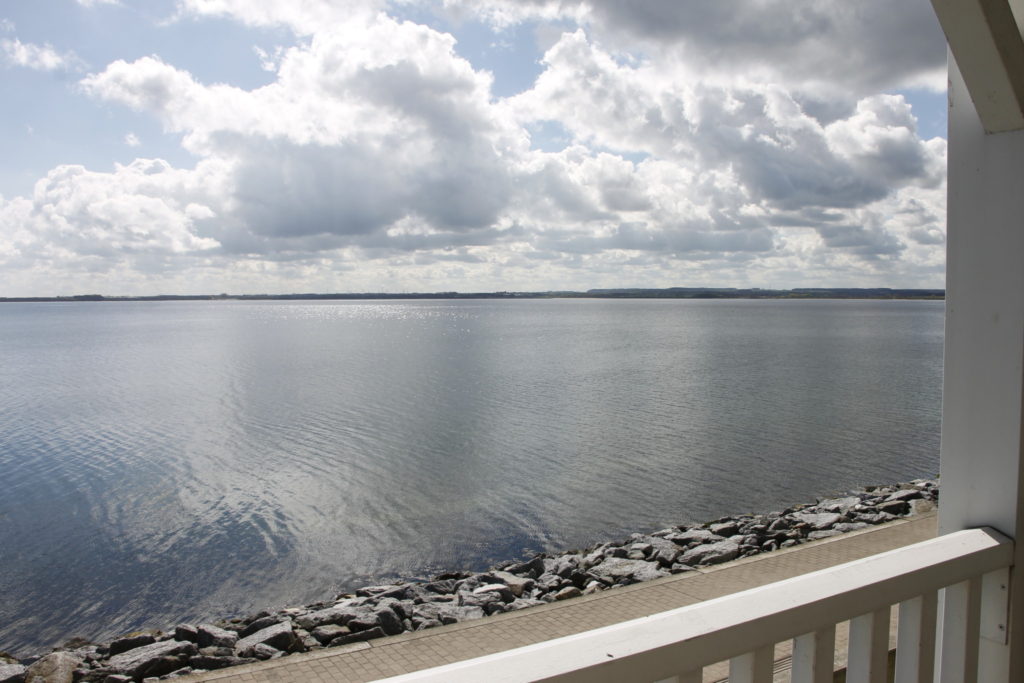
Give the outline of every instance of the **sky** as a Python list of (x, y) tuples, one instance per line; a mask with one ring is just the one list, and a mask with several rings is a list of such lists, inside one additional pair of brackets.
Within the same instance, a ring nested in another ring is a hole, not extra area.
[(742, 3), (674, 0), (0, 0), (0, 296), (573, 290), (614, 287), (943, 287), (945, 265), (946, 47), (928, 0), (746, 0)]

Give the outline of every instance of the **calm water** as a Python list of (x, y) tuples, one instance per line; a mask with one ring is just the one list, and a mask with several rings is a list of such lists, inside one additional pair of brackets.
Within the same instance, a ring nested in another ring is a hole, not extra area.
[(4, 304), (0, 310), (0, 648), (23, 654), (77, 635), (98, 639), (133, 630), (318, 600), (360, 583), (451, 568), (478, 568), (531, 551), (565, 549), (639, 530), (747, 511), (766, 511), (863, 484), (935, 475), (937, 467), (944, 306), (941, 302), (593, 300), (525, 300), (521, 301), (219, 302)]

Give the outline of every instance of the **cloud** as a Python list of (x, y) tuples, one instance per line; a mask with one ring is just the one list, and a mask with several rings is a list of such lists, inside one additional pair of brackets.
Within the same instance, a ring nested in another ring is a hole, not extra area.
[(177, 0), (178, 15), (198, 17), (228, 17), (250, 26), (262, 27), (275, 26), (287, 26), (300, 35), (312, 35), (334, 25), (346, 23), (356, 17), (372, 17), (386, 7), (386, 0), (292, 0), (288, 2), (253, 2), (249, 0)]
[[(617, 4), (601, 2), (446, 3), (444, 11), (488, 20), (499, 30), (520, 21), (557, 22), (562, 31), (545, 52), (535, 84), (512, 98), (495, 97), (492, 76), (463, 57), (453, 35), (391, 15), (410, 3), (338, 2), (251, 3), (238, 0), (179, 0), (179, 19), (225, 18), (253, 27), (287, 26), (297, 37), (293, 44), (255, 52), (273, 81), (257, 89), (204, 81), (157, 55), (113, 62), (80, 80), (81, 93), (153, 116), (200, 161), (191, 169), (144, 158), (106, 173), (61, 165), (38, 183), (33, 196), (0, 203), (1, 268), (23, 274), (22, 282), (59, 282), (58, 265), (124, 287), (165, 291), (294, 291), (354, 289), (516, 289), (685, 284), (767, 286), (779, 272), (793, 285), (941, 285), (945, 203), (945, 141), (920, 139), (907, 101), (879, 91), (932, 73), (930, 26), (921, 27), (900, 46), (877, 46), (891, 63), (878, 67), (856, 37), (874, 27), (888, 37), (884, 14), (908, 31), (920, 3), (890, 11), (871, 0), (859, 11), (832, 4), (801, 7), (790, 25), (779, 20), (776, 0), (757, 0), (735, 26), (720, 26), (722, 9), (701, 3), (650, 3), (627, 18)], [(559, 129), (566, 143), (545, 151), (538, 138), (545, 128)]]
[(81, 68), (83, 62), (72, 52), (60, 53), (49, 44), (39, 45), (28, 43), (23, 43), (16, 38), (0, 40), (0, 46), (8, 64), (42, 71), (77, 70)]
[(945, 40), (927, 0), (912, 0), (894, 5), (884, 0), (863, 0), (854, 4), (836, 0), (793, 5), (785, 0), (754, 0), (744, 4), (741, 12), (727, 3), (710, 3), (699, 0), (646, 0), (640, 3), (617, 0), (445, 0), (447, 10), (479, 16), (499, 29), (521, 22), (560, 18), (584, 25), (600, 43), (621, 54), (643, 54), (653, 61), (672, 62), (691, 77), (707, 81), (776, 83), (808, 92), (824, 91), (834, 96), (845, 91), (857, 97), (885, 90), (916, 86), (940, 90), (945, 88)]
[(124, 142), (127, 145), (131, 147), (137, 147), (141, 145), (141, 142), (135, 133), (130, 132), (125, 135)]

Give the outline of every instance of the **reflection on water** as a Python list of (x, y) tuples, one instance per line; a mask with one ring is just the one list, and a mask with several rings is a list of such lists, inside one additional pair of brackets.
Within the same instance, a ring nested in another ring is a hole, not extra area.
[(479, 567), (529, 551), (563, 549), (636, 530), (754, 510), (767, 510), (861, 484), (933, 475), (937, 472), (943, 312), (942, 302), (529, 300), (523, 301), (253, 302), (148, 302), (3, 305), (0, 315), (0, 650), (26, 652), (77, 635), (100, 638), (131, 630), (316, 600), (359, 583), (456, 567)]

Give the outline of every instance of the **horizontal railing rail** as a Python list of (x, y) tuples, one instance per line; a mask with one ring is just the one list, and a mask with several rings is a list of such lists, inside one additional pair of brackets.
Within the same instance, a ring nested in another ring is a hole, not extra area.
[[(792, 679), (795, 683), (832, 682), (836, 625), (849, 620), (848, 683), (885, 681), (888, 662), (891, 606), (899, 604), (896, 680), (917, 683), (934, 680), (937, 630), (942, 636), (939, 661), (943, 681), (974, 680), (980, 638), (1005, 639), (1008, 572), (1013, 553), (1013, 542), (993, 529), (984, 528), (957, 532), (902, 548), (693, 605), (562, 638), (388, 679), (388, 683), (455, 683), (549, 681), (564, 683), (593, 683), (631, 681), (698, 683), (705, 666), (728, 660), (732, 683), (772, 681), (774, 644), (793, 640)], [(942, 629), (936, 629), (938, 592), (945, 591)]]

